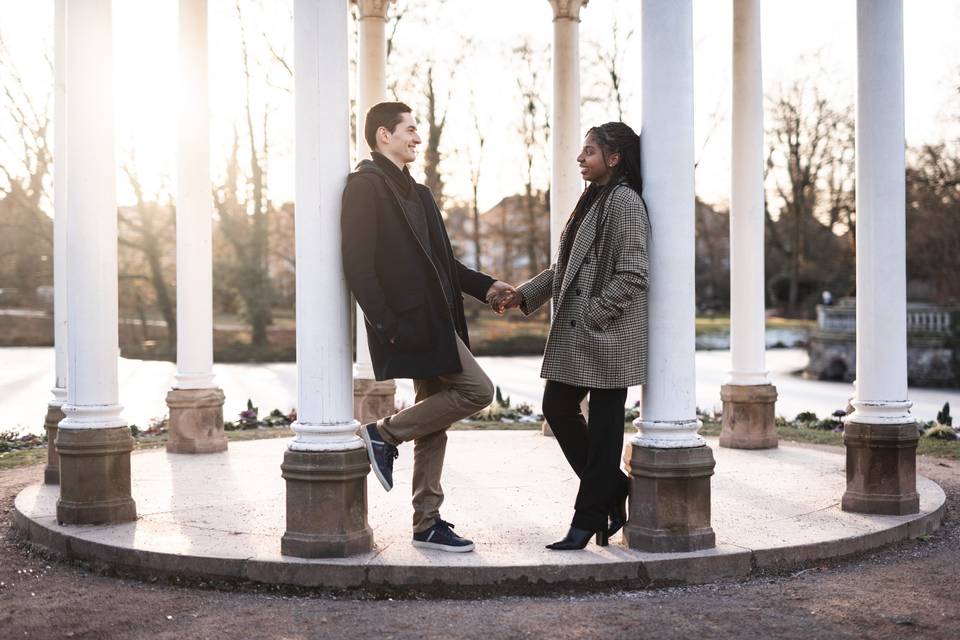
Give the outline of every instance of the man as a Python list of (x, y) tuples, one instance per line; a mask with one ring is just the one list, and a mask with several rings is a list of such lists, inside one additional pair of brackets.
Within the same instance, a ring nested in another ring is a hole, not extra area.
[(491, 301), (514, 290), (509, 285), (466, 267), (455, 258), (439, 209), (430, 190), (412, 179), (406, 165), (414, 160), (421, 140), (409, 107), (402, 103), (388, 102), (375, 105), (367, 114), (363, 132), (372, 152), (372, 160), (363, 160), (349, 177), (343, 196), (342, 223), (342, 255), (347, 281), (365, 316), (369, 347), (376, 379), (413, 378), (417, 404), (361, 428), (374, 474), (388, 492), (393, 487), (393, 462), (398, 456), (398, 444), (414, 441), (413, 498), (413, 545), (453, 552), (471, 551), (474, 543), (452, 532), (453, 525), (441, 519), (439, 509), (444, 498), (440, 483), (448, 426), (487, 407), (492, 402), (494, 387), (470, 352), (461, 291), (483, 301)]

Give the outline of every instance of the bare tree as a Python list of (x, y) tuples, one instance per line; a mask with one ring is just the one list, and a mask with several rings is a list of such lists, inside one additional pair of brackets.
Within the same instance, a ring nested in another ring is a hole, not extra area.
[[(534, 164), (537, 158), (542, 158), (549, 141), (549, 109), (542, 99), (541, 76), (543, 70), (537, 61), (545, 58), (545, 54), (534, 50), (529, 42), (524, 42), (513, 50), (522, 71), (517, 76), (517, 84), (520, 95), (522, 110), (519, 129), (523, 142), (525, 167), (524, 178), (526, 222), (523, 232), (528, 263), (531, 273), (535, 274), (540, 271), (540, 265), (550, 260), (548, 255), (545, 260), (541, 260), (543, 240), (538, 232), (538, 201), (542, 200), (543, 194), (534, 187)], [(549, 253), (549, 239), (545, 253)]]
[[(234, 127), (234, 140), (223, 184), (214, 189), (214, 201), (220, 219), (219, 228), (233, 250), (232, 260), (220, 266), (226, 270), (230, 283), (243, 304), (244, 316), (251, 329), (251, 343), (258, 348), (268, 345), (267, 328), (272, 322), (272, 306), (274, 299), (269, 272), (269, 239), (268, 216), (272, 207), (267, 195), (266, 161), (269, 151), (268, 137), (268, 110), (264, 109), (262, 124), (255, 123), (251, 83), (253, 76), (250, 61), (249, 46), (240, 0), (236, 0), (235, 5), (241, 35), (241, 59), (245, 85), (244, 111), (246, 150), (249, 155), (249, 175), (244, 175), (240, 166), (240, 132)], [(262, 145), (257, 142), (258, 128), (262, 133)]]
[(475, 98), (471, 91), (471, 99), (473, 106), (473, 119), (478, 145), (478, 151), (475, 157), (471, 156), (471, 172), (470, 177), (472, 198), (471, 202), (472, 218), (472, 237), (475, 261), (475, 270), (482, 271), (482, 246), (481, 239), (482, 235), (478, 195), (486, 137), (480, 124), (476, 106)]
[[(50, 204), (52, 153), (49, 145), (51, 94), (47, 94), (41, 104), (34, 99), (24, 84), (23, 77), (14, 64), (4, 41), (0, 37), (0, 84), (3, 88), (0, 115), (0, 143), (7, 153), (0, 155), (0, 201), (4, 210), (0, 220), (0, 233), (4, 237), (0, 244), (0, 261), (12, 264), (13, 285), (18, 289), (21, 304), (34, 305), (36, 287), (46, 280), (52, 261), (48, 260), (52, 250), (52, 227), (50, 218), (44, 210)], [(47, 70), (52, 80), (53, 74), (52, 63), (47, 58)], [(8, 136), (7, 131), (16, 132), (15, 136)], [(8, 161), (4, 160), (5, 155), (13, 159)]]
[[(812, 250), (806, 243), (823, 230), (833, 231), (829, 221), (831, 205), (841, 206), (843, 197), (840, 192), (830, 194), (829, 187), (831, 181), (837, 190), (850, 184), (838, 179), (852, 171), (847, 164), (852, 158), (851, 152), (842, 148), (850, 143), (850, 112), (834, 108), (815, 86), (805, 81), (797, 81), (777, 94), (770, 102), (770, 127), (768, 134), (771, 142), (767, 164), (767, 181), (770, 193), (765, 211), (771, 248), (786, 259), (788, 281), (787, 312), (792, 315), (799, 314), (801, 273), (804, 257)], [(779, 204), (776, 221), (770, 207), (772, 202)], [(839, 207), (835, 215), (841, 216)]]
[(909, 279), (925, 283), (929, 296), (934, 302), (955, 303), (960, 300), (960, 279), (956, 278), (960, 270), (960, 144), (953, 142), (928, 145), (910, 151), (906, 177), (907, 199), (907, 270)]
[[(628, 99), (623, 87), (623, 81), (626, 51), (636, 31), (632, 27), (624, 32), (621, 21), (615, 18), (610, 28), (609, 38), (602, 42), (595, 40), (589, 42), (588, 47), (592, 54), (592, 66), (601, 72), (601, 76), (594, 81), (592, 95), (585, 97), (585, 101), (598, 102), (615, 113), (619, 121), (624, 121), (624, 106)], [(616, 6), (613, 11), (616, 15)]]
[[(441, 108), (434, 79), (435, 62), (429, 59), (426, 63), (426, 72), (423, 90), (426, 101), (426, 106), (424, 113), (427, 137), (423, 157), (423, 166), (426, 186), (430, 188), (439, 206), (443, 209), (445, 205), (444, 182), (440, 170), (441, 156), (440, 147), (441, 139), (446, 125), (453, 83), (450, 83)], [(453, 67), (458, 66), (455, 60)]]
[[(130, 164), (125, 164), (122, 168), (135, 195), (136, 203), (132, 208), (118, 208), (119, 233), (118, 241), (121, 248), (126, 248), (139, 254), (145, 262), (146, 273), (141, 273), (139, 268), (133, 269), (127, 260), (120, 260), (120, 277), (124, 280), (137, 280), (145, 282), (151, 287), (157, 306), (166, 326), (168, 352), (173, 353), (176, 343), (176, 306), (168, 282), (171, 278), (170, 256), (175, 255), (175, 237), (176, 215), (174, 207), (159, 204), (159, 196), (147, 199), (141, 184)], [(138, 301), (143, 300), (138, 292), (134, 294)]]

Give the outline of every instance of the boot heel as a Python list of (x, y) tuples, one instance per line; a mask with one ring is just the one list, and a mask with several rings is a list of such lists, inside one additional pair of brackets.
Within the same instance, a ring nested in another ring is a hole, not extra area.
[(596, 541), (597, 545), (603, 547), (608, 546), (608, 540), (609, 538), (607, 529), (605, 527), (596, 533)]

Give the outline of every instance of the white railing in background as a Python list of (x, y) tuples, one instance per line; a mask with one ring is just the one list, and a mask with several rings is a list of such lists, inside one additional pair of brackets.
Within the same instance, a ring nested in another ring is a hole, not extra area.
[[(951, 309), (935, 305), (920, 303), (907, 303), (907, 333), (947, 334), (951, 332)], [(818, 326), (821, 330), (834, 332), (855, 333), (856, 327), (856, 308), (853, 299), (841, 299), (836, 305), (817, 305), (817, 316)]]

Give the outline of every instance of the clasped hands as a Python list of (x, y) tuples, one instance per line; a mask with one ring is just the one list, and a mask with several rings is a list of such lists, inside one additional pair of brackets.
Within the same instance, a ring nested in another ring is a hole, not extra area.
[(523, 301), (523, 295), (513, 286), (501, 281), (496, 281), (489, 289), (486, 295), (486, 301), (497, 314), (502, 314), (509, 309), (520, 306)]

